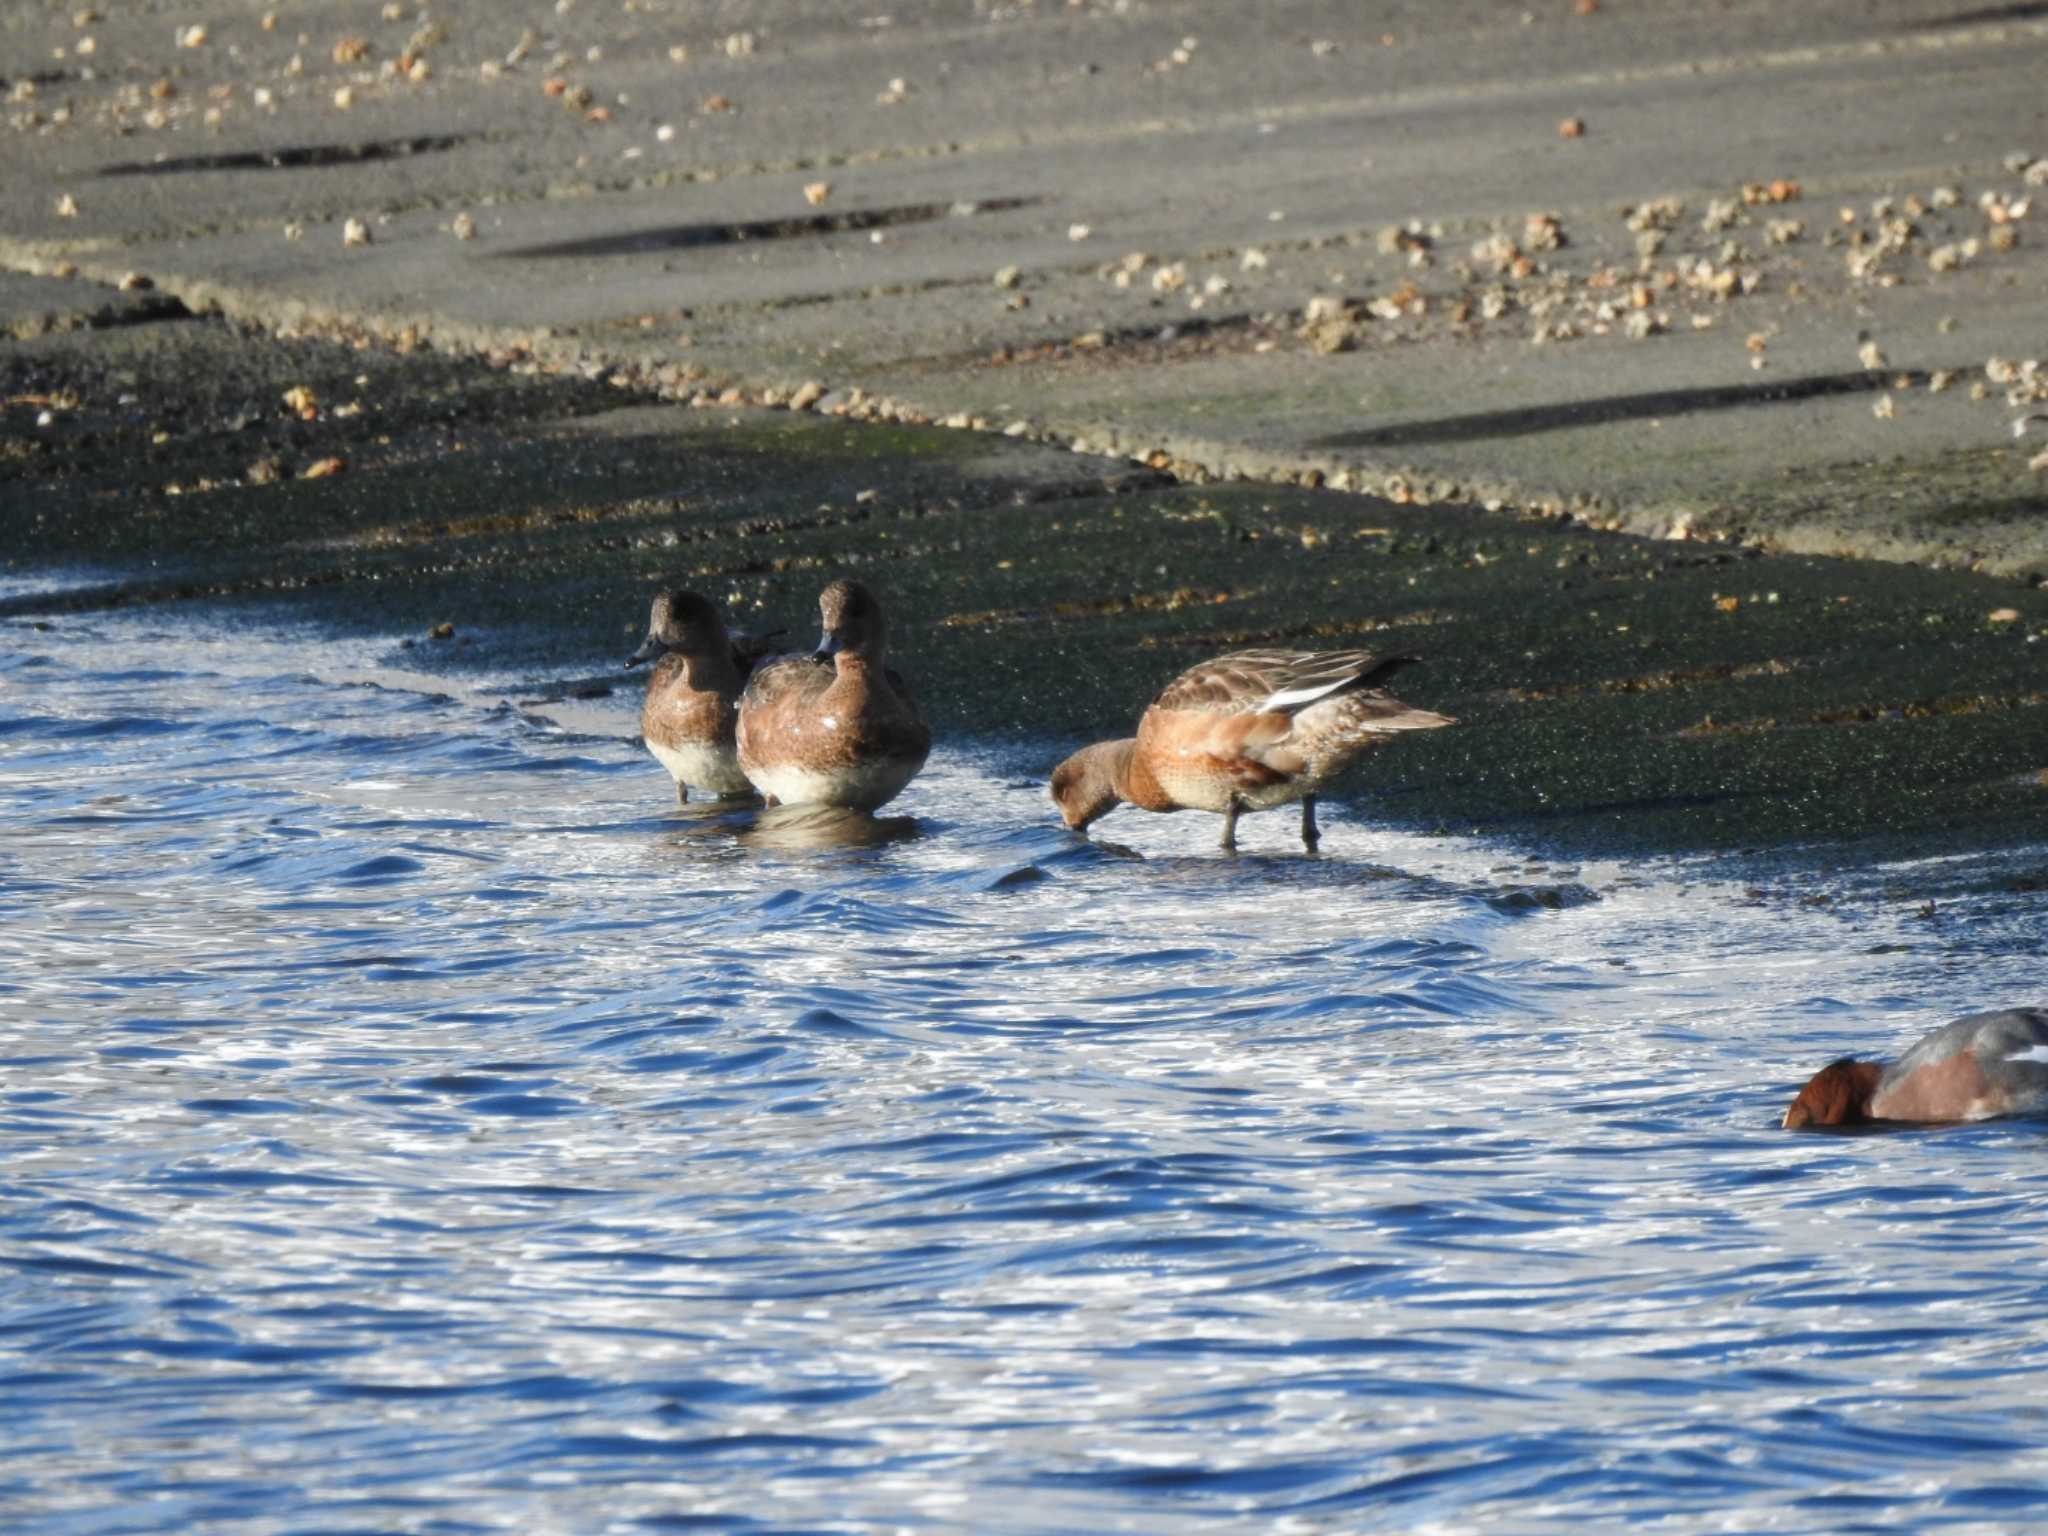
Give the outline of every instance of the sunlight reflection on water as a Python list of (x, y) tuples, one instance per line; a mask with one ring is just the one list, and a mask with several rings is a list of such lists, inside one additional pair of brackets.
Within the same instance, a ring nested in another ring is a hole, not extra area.
[(813, 817), (673, 809), (665, 775), (630, 740), (630, 699), (582, 706), (574, 732), (493, 692), (407, 678), (300, 638), (202, 633), (119, 616), (10, 632), (0, 669), (0, 1402), (0, 1506), (62, 1530), (1145, 1529), (1669, 1522), (1682, 1528), (2008, 1518), (2043, 1481), (2043, 1127), (2020, 1121), (1908, 1136), (1789, 1136), (1773, 1122), (1798, 1080), (1833, 1054), (1886, 1051), (1956, 1012), (2041, 998), (2041, 950), (2040, 851), (1760, 882), (1736, 863), (1547, 864), (1498, 845), (1386, 830), (1336, 807), (1321, 860), (1292, 853), (1286, 817), (1251, 818), (1238, 859), (1213, 852), (1214, 821), (1119, 814), (1092, 846), (1059, 830), (1024, 753), (944, 746), (877, 836)]

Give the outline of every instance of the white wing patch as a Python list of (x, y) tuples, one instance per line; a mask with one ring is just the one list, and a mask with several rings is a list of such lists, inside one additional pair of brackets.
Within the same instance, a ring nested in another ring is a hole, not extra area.
[(1283, 712), (1297, 706), (1305, 706), (1342, 688), (1354, 681), (1354, 676), (1344, 676), (1328, 682), (1306, 687), (1278, 691), (1267, 696), (1258, 707), (1258, 712)]
[(2008, 1061), (2031, 1061), (2048, 1062), (2048, 1044), (2036, 1044), (2026, 1049), (2008, 1053), (2004, 1059)]

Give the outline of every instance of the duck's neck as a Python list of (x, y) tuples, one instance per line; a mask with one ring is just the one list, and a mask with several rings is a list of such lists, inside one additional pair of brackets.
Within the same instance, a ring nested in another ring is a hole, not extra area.
[(1846, 1075), (1848, 1092), (1845, 1122), (1852, 1123), (1870, 1120), (1874, 1096), (1888, 1064), (1876, 1061), (1859, 1061), (1851, 1064)]
[(885, 667), (882, 652), (878, 646), (871, 645), (862, 651), (843, 649), (835, 652), (832, 657), (837, 676), (841, 678), (862, 677), (883, 674)]
[(1146, 769), (1135, 754), (1136, 738), (1127, 738), (1105, 743), (1104, 760), (1111, 777), (1111, 782), (1119, 798), (1140, 807), (1148, 807), (1164, 798), (1155, 778)]

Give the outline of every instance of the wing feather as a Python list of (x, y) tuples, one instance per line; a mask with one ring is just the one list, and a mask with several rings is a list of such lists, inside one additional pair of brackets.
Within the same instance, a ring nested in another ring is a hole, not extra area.
[(1229, 654), (1191, 667), (1159, 694), (1154, 708), (1220, 715), (1259, 713), (1295, 714), (1320, 700), (1345, 693), (1377, 688), (1417, 659), (1406, 656), (1383, 657), (1364, 650), (1306, 652), (1260, 649)]

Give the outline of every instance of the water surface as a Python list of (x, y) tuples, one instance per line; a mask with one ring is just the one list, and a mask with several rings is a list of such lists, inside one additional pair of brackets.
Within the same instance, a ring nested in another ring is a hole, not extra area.
[(950, 745), (877, 827), (674, 807), (664, 774), (630, 739), (630, 698), (543, 710), (485, 679), (473, 688), (380, 671), (371, 648), (116, 615), (7, 629), (0, 665), (0, 1508), (13, 1528), (55, 1532), (1126, 1531), (1664, 1527), (1679, 1530), (2009, 1526), (2040, 1508), (2048, 1475), (2048, 1135), (2027, 1120), (1904, 1135), (1786, 1135), (1774, 1121), (1800, 1079), (1835, 1054), (1889, 1051), (1960, 1011), (2040, 1001), (2047, 851), (1789, 875), (1723, 861), (1551, 866), (1514, 847), (1376, 828), (1366, 806), (1331, 808), (1323, 858), (1301, 857), (1287, 815), (1247, 819), (1240, 858), (1214, 852), (1215, 819), (1116, 814), (1091, 845), (1060, 831), (1029, 768), (1060, 754)]

